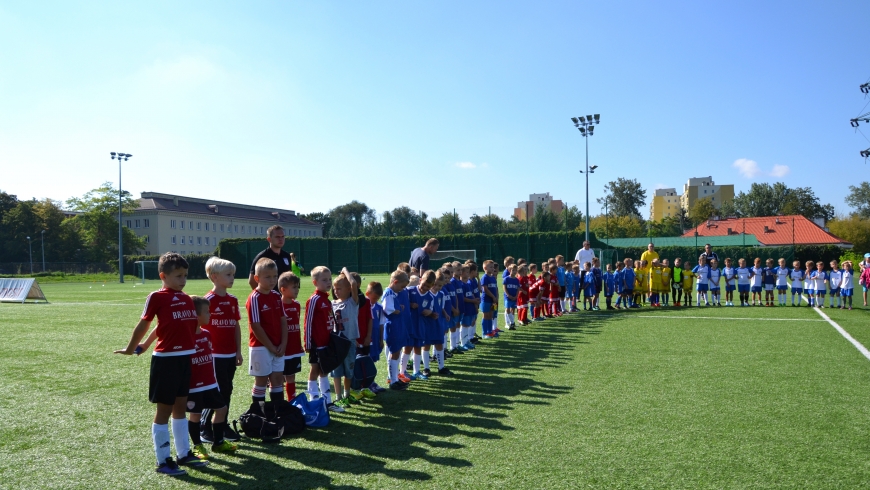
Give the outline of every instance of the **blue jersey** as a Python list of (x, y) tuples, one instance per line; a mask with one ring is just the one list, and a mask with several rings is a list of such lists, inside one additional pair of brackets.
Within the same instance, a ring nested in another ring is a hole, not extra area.
[(384, 326), (386, 322), (386, 317), (384, 314), (383, 308), (380, 303), (375, 303), (371, 305), (372, 321), (372, 345), (379, 345), (379, 341), (385, 338)]
[(616, 281), (616, 277), (614, 272), (604, 272), (603, 276), (604, 288), (605, 296), (611, 296), (614, 294)]
[(635, 272), (632, 268), (628, 267), (623, 270), (623, 284), (624, 290), (633, 290), (635, 286), (635, 281), (636, 277)]
[(440, 307), (438, 303), (436, 295), (430, 291), (423, 294), (419, 294), (420, 300), (419, 307), (414, 311), (419, 311), (419, 317), (421, 338), (427, 345), (434, 342), (439, 343), (443, 343), (443, 329), (440, 327), (438, 319), (423, 315), (423, 310), (431, 310), (432, 313), (441, 314)]
[(405, 289), (408, 291), (409, 303), (412, 305), (417, 305), (417, 308), (409, 308), (411, 313), (411, 319), (408, 330), (411, 338), (414, 339), (423, 339), (423, 326), (421, 320), (422, 316), (421, 313), (423, 309), (422, 304), (423, 296), (429, 293), (421, 293), (418, 286)]
[(451, 278), (450, 283), (454, 290), (454, 307), (458, 309), (461, 316), (464, 310), (464, 293), (463, 284), (461, 280), (456, 278)]
[[(466, 300), (479, 299), (479, 289), (477, 285), (476, 280), (472, 278), (466, 281), (463, 287)], [(469, 315), (476, 315), (478, 311), (477, 304), (470, 302), (464, 302), (464, 314)]]
[(762, 272), (763, 276), (762, 284), (767, 285), (775, 285), (776, 283), (777, 273), (776, 268), (770, 267), (765, 267)]
[[(444, 294), (444, 302), (447, 308), (452, 308), (455, 303), (455, 290), (452, 284), (449, 280), (447, 283), (443, 285), (441, 290)], [(452, 311), (450, 313), (452, 316)]]
[(558, 267), (557, 268), (557, 278), (559, 286), (565, 286), (565, 276), (566, 272), (564, 267), (560, 266)]
[(573, 290), (573, 288), (576, 278), (573, 272), (574, 271), (567, 271), (565, 275), (565, 285), (568, 290)]
[(602, 287), (602, 273), (601, 269), (597, 267), (593, 267), (591, 271), (594, 280), (594, 284), (596, 288), (596, 290), (600, 291)]
[(595, 296), (597, 290), (596, 287), (596, 281), (593, 273), (587, 273), (584, 278), (584, 284), (583, 286), (584, 296)]
[(614, 276), (615, 290), (617, 293), (621, 293), (624, 288), (623, 279), (624, 271), (619, 269), (614, 272)]
[[(481, 303), (491, 304), (497, 302), (497, 296), (498, 290), (497, 279), (493, 276), (485, 274), (482, 281), (480, 292)], [(486, 294), (487, 289), (493, 296), (491, 297)]]
[(515, 277), (510, 277), (510, 276), (504, 279), (503, 284), (505, 292), (504, 297), (505, 301), (509, 301), (508, 295), (513, 296), (513, 301), (517, 301), (520, 285), (520, 281)]
[(384, 331), (384, 339), (391, 349), (401, 348), (410, 345), (410, 334), (408, 330), (408, 326), (410, 322), (410, 312), (407, 305), (407, 289), (397, 293), (388, 287), (384, 293), (382, 300), (382, 307), (385, 314)]

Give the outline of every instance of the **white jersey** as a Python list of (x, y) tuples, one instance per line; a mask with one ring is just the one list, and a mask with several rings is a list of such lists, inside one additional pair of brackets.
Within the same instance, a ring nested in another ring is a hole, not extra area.
[(745, 268), (740, 268), (736, 269), (737, 281), (737, 285), (749, 285), (751, 276), (751, 269), (743, 267)]
[(721, 271), (719, 268), (714, 268), (710, 267), (709, 272), (709, 284), (711, 289), (720, 289), (720, 285)]
[(825, 282), (827, 278), (827, 274), (823, 271), (814, 271), (811, 277), (815, 280), (815, 285), (814, 289), (817, 291), (826, 291), (827, 288)]
[(853, 272), (850, 270), (843, 270), (841, 276), (840, 288), (843, 289), (849, 290), (853, 289)]
[(763, 274), (764, 267), (752, 267), (751, 269), (754, 274), (751, 280), (751, 287), (758, 287), (762, 286)]
[(722, 274), (725, 280), (725, 286), (734, 286), (736, 283), (735, 279), (736, 277), (736, 270), (732, 267), (726, 267), (722, 270)]
[(798, 269), (792, 269), (789, 275), (791, 279), (791, 287), (794, 289), (802, 289), (803, 285), (804, 275), (802, 270)]
[(828, 273), (829, 284), (831, 290), (839, 289), (841, 286), (843, 271), (836, 269), (838, 270), (833, 270)]
[(813, 271), (808, 272), (804, 271), (803, 287), (805, 291), (808, 290), (815, 290), (815, 281), (811, 278)]
[(710, 272), (710, 267), (706, 265), (702, 266), (698, 265), (692, 271), (697, 279), (696, 286), (707, 285), (709, 280)]
[(789, 271), (788, 267), (778, 267), (775, 269), (776, 277), (776, 287), (785, 287), (788, 285)]

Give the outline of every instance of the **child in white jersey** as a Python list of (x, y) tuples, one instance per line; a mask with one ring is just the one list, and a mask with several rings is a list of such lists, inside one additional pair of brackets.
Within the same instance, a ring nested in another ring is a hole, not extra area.
[(813, 272), (812, 277), (815, 282), (815, 288), (816, 306), (820, 308), (824, 308), (824, 302), (827, 291), (827, 285), (828, 281), (827, 274), (824, 269), (824, 264), (821, 260), (816, 263), (817, 270)]
[(746, 260), (742, 258), (738, 260), (738, 267), (736, 271), (737, 281), (737, 287), (740, 300), (742, 306), (749, 306), (749, 302), (750, 284), (753, 277), (753, 273), (751, 269), (746, 267)]
[[(791, 286), (792, 306), (796, 306), (800, 306), (802, 301), (804, 273), (801, 268), (801, 264), (799, 260), (793, 260), (793, 267), (789, 273), (789, 277), (791, 280)], [(795, 296), (797, 296), (797, 305), (795, 303)]]
[(831, 270), (828, 274), (828, 279), (830, 291), (830, 307), (835, 308), (835, 297), (836, 299), (836, 307), (841, 308), (841, 297), (840, 288), (842, 277), (842, 271), (837, 260), (833, 260), (830, 262)]
[(734, 306), (733, 301), (733, 293), (736, 288), (736, 270), (732, 265), (732, 258), (725, 258), (725, 266), (723, 269), (722, 274), (725, 283), (726, 299), (726, 306)]
[(697, 280), (696, 284), (697, 298), (697, 302), (696, 306), (700, 307), (701, 298), (703, 297), (705, 306), (709, 306), (707, 294), (709, 288), (710, 268), (707, 264), (705, 255), (701, 255), (698, 260), (698, 265), (694, 267), (692, 271)]
[(853, 278), (852, 261), (844, 261), (840, 285), (840, 293), (843, 299), (843, 302), (840, 308), (846, 308), (846, 304), (848, 301), (848, 309), (852, 310), (853, 284)]
[(750, 289), (752, 296), (752, 306), (762, 306), (762, 300), (763, 278), (764, 269), (760, 258), (755, 258), (754, 265), (751, 269), (752, 273)]
[(815, 304), (815, 281), (811, 277), (814, 271), (815, 263), (812, 261), (806, 261), (803, 276), (804, 293), (807, 297), (808, 301), (808, 306), (813, 307)]
[(774, 270), (776, 277), (776, 287), (779, 306), (786, 306), (786, 294), (788, 287), (789, 270), (786, 266), (786, 261), (783, 257), (778, 260), (778, 266)]
[(711, 295), (711, 304), (721, 307), (720, 286), (720, 280), (722, 273), (718, 266), (718, 260), (714, 258), (710, 261), (709, 276), (709, 288)]

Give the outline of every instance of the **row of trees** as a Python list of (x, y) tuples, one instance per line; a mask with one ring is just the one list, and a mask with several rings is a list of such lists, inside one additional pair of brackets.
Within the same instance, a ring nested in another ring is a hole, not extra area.
[[(118, 257), (118, 191), (108, 182), (98, 188), (88, 192), (84, 196), (71, 198), (64, 202), (47, 199), (41, 200), (21, 200), (15, 195), (0, 191), (0, 262), (28, 262), (30, 252), (27, 237), (31, 238), (34, 248), (34, 258), (41, 258), (41, 248), (44, 244), (46, 262), (70, 261), (104, 263)], [(133, 254), (144, 245), (134, 232), (124, 227), (124, 254)], [(137, 207), (137, 203), (128, 192), (124, 191), (122, 197), (124, 211), (129, 212)]]

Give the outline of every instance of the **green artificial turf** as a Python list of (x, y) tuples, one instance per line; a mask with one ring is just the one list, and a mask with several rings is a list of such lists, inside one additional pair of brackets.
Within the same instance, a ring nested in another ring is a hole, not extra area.
[[(0, 304), (0, 415), (0, 488), (317, 488), (600, 488), (856, 488), (870, 482), (870, 414), (865, 400), (870, 390), (870, 362), (810, 308), (669, 308), (575, 314), (524, 327), (447, 362), (457, 376), (413, 383), (408, 392), (388, 392), (343, 414), (333, 414), (331, 425), (272, 446), (243, 440), (237, 456), (214, 455), (210, 467), (176, 480), (154, 473), (150, 426), (154, 408), (147, 400), (148, 357), (126, 357), (110, 353), (125, 346), (147, 296), (158, 284), (44, 284), (50, 304)], [(823, 310), (861, 342), (870, 346), (868, 311), (859, 306), (854, 311)], [(251, 380), (242, 367), (237, 371), (231, 418), (248, 408)], [(187, 293), (206, 293), (207, 281), (189, 281)], [(248, 285), (239, 280), (233, 291), (244, 304)], [(300, 295), (302, 302), (312, 291), (308, 282)], [(386, 276), (368, 276), (366, 280), (386, 282)]]

